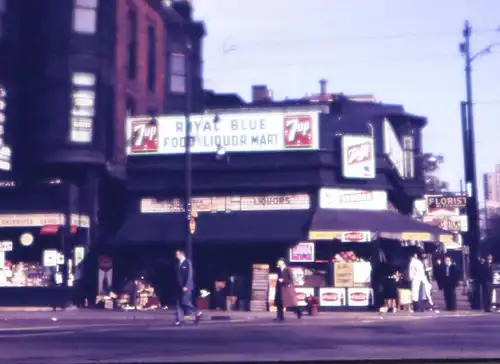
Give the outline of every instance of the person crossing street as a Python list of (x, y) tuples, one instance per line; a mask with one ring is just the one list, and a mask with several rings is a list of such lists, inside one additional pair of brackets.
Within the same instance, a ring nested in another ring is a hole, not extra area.
[(195, 324), (198, 324), (202, 316), (203, 312), (197, 310), (192, 302), (192, 294), (194, 287), (194, 283), (192, 263), (189, 259), (186, 258), (183, 250), (176, 250), (176, 257), (179, 262), (177, 269), (177, 281), (178, 285), (176, 301), (176, 319), (174, 323), (175, 326), (179, 326), (183, 324), (185, 315), (190, 314), (195, 316)]

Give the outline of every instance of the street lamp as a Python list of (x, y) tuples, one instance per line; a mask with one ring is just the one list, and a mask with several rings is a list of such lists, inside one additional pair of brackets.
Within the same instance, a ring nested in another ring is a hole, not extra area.
[(463, 141), (464, 163), (465, 168), (466, 194), (468, 198), (467, 205), (467, 213), (469, 230), (467, 234), (468, 238), (470, 266), (470, 272), (473, 278), (477, 278), (477, 271), (476, 267), (479, 262), (479, 242), (480, 238), (479, 227), (479, 208), (477, 188), (474, 124), (472, 86), (472, 62), (481, 57), (490, 53), (494, 47), (500, 46), (500, 42), (491, 44), (486, 47), (475, 54), (471, 54), (470, 45), (470, 41), (472, 29), (468, 21), (466, 21), (463, 32), (464, 41), (460, 45), (460, 52), (464, 56), (465, 64), (465, 73), (466, 101), (461, 101), (461, 110)]

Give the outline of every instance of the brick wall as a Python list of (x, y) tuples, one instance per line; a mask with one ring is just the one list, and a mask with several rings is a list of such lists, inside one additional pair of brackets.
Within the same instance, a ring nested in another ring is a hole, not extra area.
[[(116, 59), (115, 70), (116, 74), (115, 93), (115, 141), (114, 162), (125, 163), (125, 136), (126, 102), (128, 94), (135, 100), (136, 114), (141, 115), (146, 114), (148, 110), (153, 109), (163, 112), (164, 96), (165, 69), (164, 65), (166, 53), (165, 46), (166, 31), (161, 16), (148, 4), (147, 0), (116, 0)], [(133, 80), (128, 80), (126, 67), (127, 35), (127, 16), (129, 9), (136, 11), (138, 16), (137, 31), (138, 48), (137, 53), (137, 77)], [(149, 25), (154, 25), (156, 36), (156, 53), (157, 57), (156, 68), (156, 88), (154, 92), (149, 91), (147, 81), (147, 55), (148, 35), (147, 30)]]

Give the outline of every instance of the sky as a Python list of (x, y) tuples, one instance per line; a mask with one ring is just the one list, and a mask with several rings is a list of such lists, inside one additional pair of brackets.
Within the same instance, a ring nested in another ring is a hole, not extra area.
[[(445, 156), (439, 176), (449, 182), (451, 190), (459, 190), (463, 172), (463, 161), (459, 102), (465, 98), (464, 60), (458, 52), (465, 20), (469, 20), (473, 28), (471, 48), (474, 53), (497, 41), (499, 45), (490, 54), (475, 60), (473, 64), (473, 87), (477, 165), (478, 176), (493, 169), (500, 161), (500, 56), (500, 0), (252, 0), (193, 0), (196, 19), (205, 21), (207, 36), (204, 43), (204, 66), (205, 88), (221, 92), (236, 92), (249, 101), (253, 84), (266, 84), (273, 92), (275, 99), (294, 98), (319, 92), (319, 79), (328, 79), (328, 92), (350, 94), (372, 94), (381, 102), (403, 105), (408, 112), (428, 117), (428, 125), (424, 132), (424, 151)], [(479, 176), (479, 197), (483, 196), (481, 180)]]

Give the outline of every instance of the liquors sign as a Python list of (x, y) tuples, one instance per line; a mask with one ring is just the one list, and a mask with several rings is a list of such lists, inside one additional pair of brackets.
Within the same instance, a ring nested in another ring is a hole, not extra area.
[[(193, 115), (187, 125), (191, 128), (191, 153), (216, 153), (221, 147), (227, 152), (262, 152), (308, 150), (315, 150), (319, 148), (318, 111), (281, 112), (271, 111), (267, 112)], [(148, 118), (131, 118), (127, 120), (127, 136), (129, 143), (127, 150), (127, 155), (150, 154), (162, 155), (181, 154), (185, 152), (186, 135), (186, 124), (184, 116), (162, 116), (154, 119)]]
[[(306, 210), (310, 209), (311, 203), (309, 194), (288, 194), (286, 195), (239, 196), (235, 195), (229, 196), (195, 197), (191, 200), (192, 210), (198, 212), (209, 212), (213, 213), (220, 212), (249, 211), (271, 211)], [(184, 211), (182, 199), (172, 199), (163, 201), (159, 201), (153, 198), (145, 198), (140, 201), (140, 209), (141, 213), (175, 213)]]
[(375, 162), (374, 143), (373, 138), (365, 136), (344, 135), (342, 139), (342, 173), (344, 178), (366, 179), (375, 178)]

